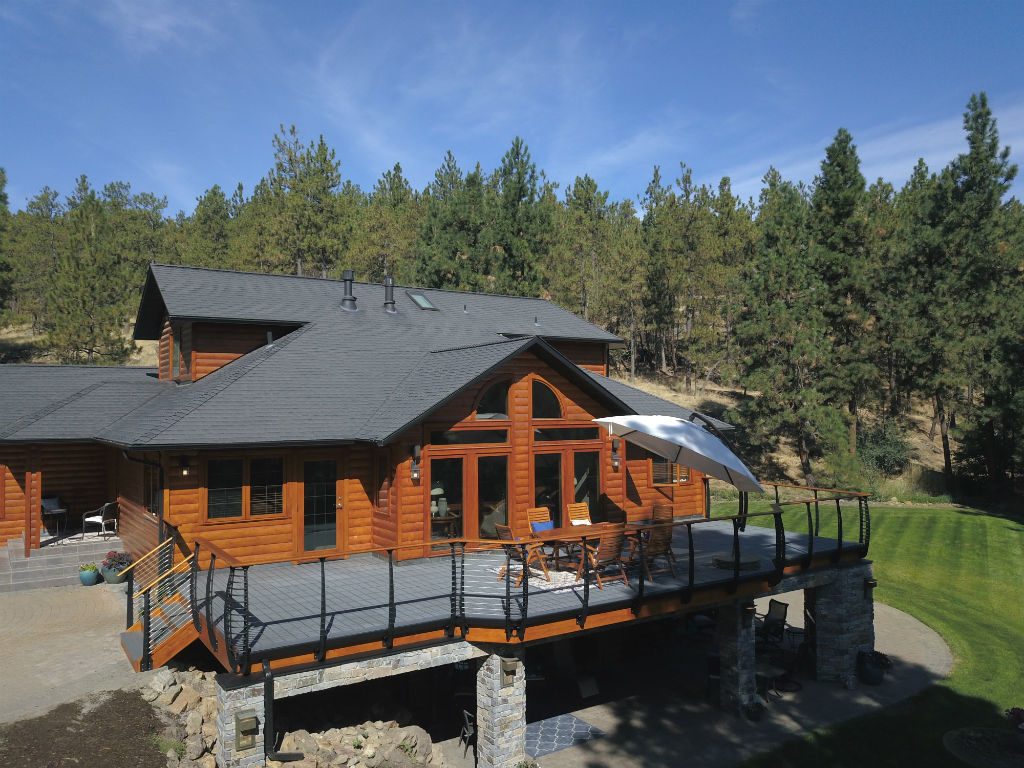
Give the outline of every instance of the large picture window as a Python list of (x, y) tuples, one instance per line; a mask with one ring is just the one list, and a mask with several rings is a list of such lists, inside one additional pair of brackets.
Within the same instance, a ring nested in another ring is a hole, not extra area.
[(143, 506), (151, 513), (159, 517), (162, 510), (163, 502), (163, 489), (161, 483), (161, 471), (159, 467), (155, 467), (149, 464), (143, 465)]
[(207, 519), (214, 520), (256, 518), (283, 514), (284, 463), (281, 457), (260, 457), (252, 458), (208, 459), (206, 467), (207, 501)]
[(558, 397), (551, 388), (542, 382), (535, 379), (532, 385), (532, 419), (561, 419), (563, 415)]
[(653, 456), (651, 460), (651, 480), (653, 486), (667, 486), (688, 483), (690, 479), (690, 471), (689, 467), (673, 463), (661, 457)]
[(509, 420), (508, 398), (510, 385), (509, 381), (502, 381), (491, 385), (479, 399), (476, 416), (477, 420)]

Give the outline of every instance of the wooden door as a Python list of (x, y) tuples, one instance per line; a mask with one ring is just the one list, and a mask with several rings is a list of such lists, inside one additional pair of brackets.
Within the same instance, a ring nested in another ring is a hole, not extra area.
[(344, 550), (347, 544), (343, 497), (343, 479), (341, 463), (337, 456), (304, 456), (299, 465), (299, 475), (302, 491), (298, 501), (299, 550), (304, 553), (317, 552), (332, 553)]

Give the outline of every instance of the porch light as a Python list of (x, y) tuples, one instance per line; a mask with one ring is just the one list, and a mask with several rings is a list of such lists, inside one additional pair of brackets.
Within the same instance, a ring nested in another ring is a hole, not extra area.
[(611, 463), (613, 470), (618, 470), (621, 463), (620, 446), (621, 440), (617, 437), (612, 439), (611, 444), (612, 446)]
[(183, 455), (179, 457), (179, 465), (181, 469), (181, 473), (183, 477), (189, 475), (190, 465), (188, 456)]
[(410, 470), (410, 476), (413, 482), (419, 483), (421, 474), (420, 456), (421, 456), (421, 444), (416, 444), (411, 448), (412, 460)]
[(878, 587), (878, 582), (875, 578), (864, 579), (864, 592), (865, 598), (873, 590)]

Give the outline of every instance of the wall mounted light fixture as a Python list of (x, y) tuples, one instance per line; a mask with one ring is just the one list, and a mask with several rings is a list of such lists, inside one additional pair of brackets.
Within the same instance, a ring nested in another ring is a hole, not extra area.
[(412, 460), (410, 470), (410, 474), (412, 481), (418, 483), (421, 476), (421, 444), (416, 444), (411, 448)]
[(185, 477), (189, 475), (190, 468), (189, 457), (184, 455), (179, 457), (179, 464), (181, 471), (182, 476)]
[(611, 442), (612, 448), (611, 459), (611, 463), (613, 470), (618, 470), (621, 463), (621, 456), (620, 452), (621, 442), (620, 438), (614, 437)]

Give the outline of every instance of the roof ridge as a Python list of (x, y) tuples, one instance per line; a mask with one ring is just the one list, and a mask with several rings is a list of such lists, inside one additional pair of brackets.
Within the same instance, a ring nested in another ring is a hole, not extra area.
[(106, 383), (101, 381), (90, 384), (57, 401), (52, 402), (41, 408), (16, 420), (0, 430), (0, 439), (6, 438), (60, 409), (82, 396)]
[[(321, 277), (310, 275), (298, 275), (262, 272), (235, 269), (199, 266), (170, 264), (159, 262), (150, 262), (149, 266), (189, 270), (213, 272), (271, 278), (288, 278), (338, 284), (343, 284), (343, 280), (333, 277)], [(560, 309), (564, 309), (551, 300), (543, 297), (481, 291), (410, 285), (395, 283), (394, 288), (401, 289), (431, 291), (464, 295), (471, 295), (541, 301), (552, 305)], [(354, 280), (354, 285), (384, 287), (384, 283)]]
[[(202, 391), (195, 393), (195, 402), (183, 406), (177, 409), (162, 422), (145, 433), (135, 442), (148, 443), (171, 428), (171, 426), (204, 405), (229, 386), (235, 383), (272, 357), (279, 349), (288, 345), (296, 338), (302, 335), (313, 324), (307, 324), (271, 344), (261, 347), (248, 354), (260, 351), (265, 353), (260, 357), (251, 359), (248, 366), (240, 366), (231, 371), (229, 364), (203, 378), (208, 379), (223, 371), (227, 372), (211, 384), (208, 391)], [(245, 361), (247, 355), (234, 362)], [(195, 387), (195, 382), (188, 387)]]
[(140, 371), (156, 371), (158, 367), (152, 366), (141, 366), (122, 365), (112, 366), (83, 364), (51, 363), (32, 362), (34, 363), (7, 363), (0, 365), (0, 370), (11, 369), (32, 368), (60, 369), (65, 368), (95, 370), (100, 370), (119, 371), (123, 370)]
[(522, 336), (502, 338), (495, 340), (482, 342), (477, 344), (467, 344), (459, 346), (442, 348), (429, 350), (430, 354), (471, 349), (501, 344), (520, 342), (526, 339), (539, 339), (540, 337), (536, 335), (520, 335)]

